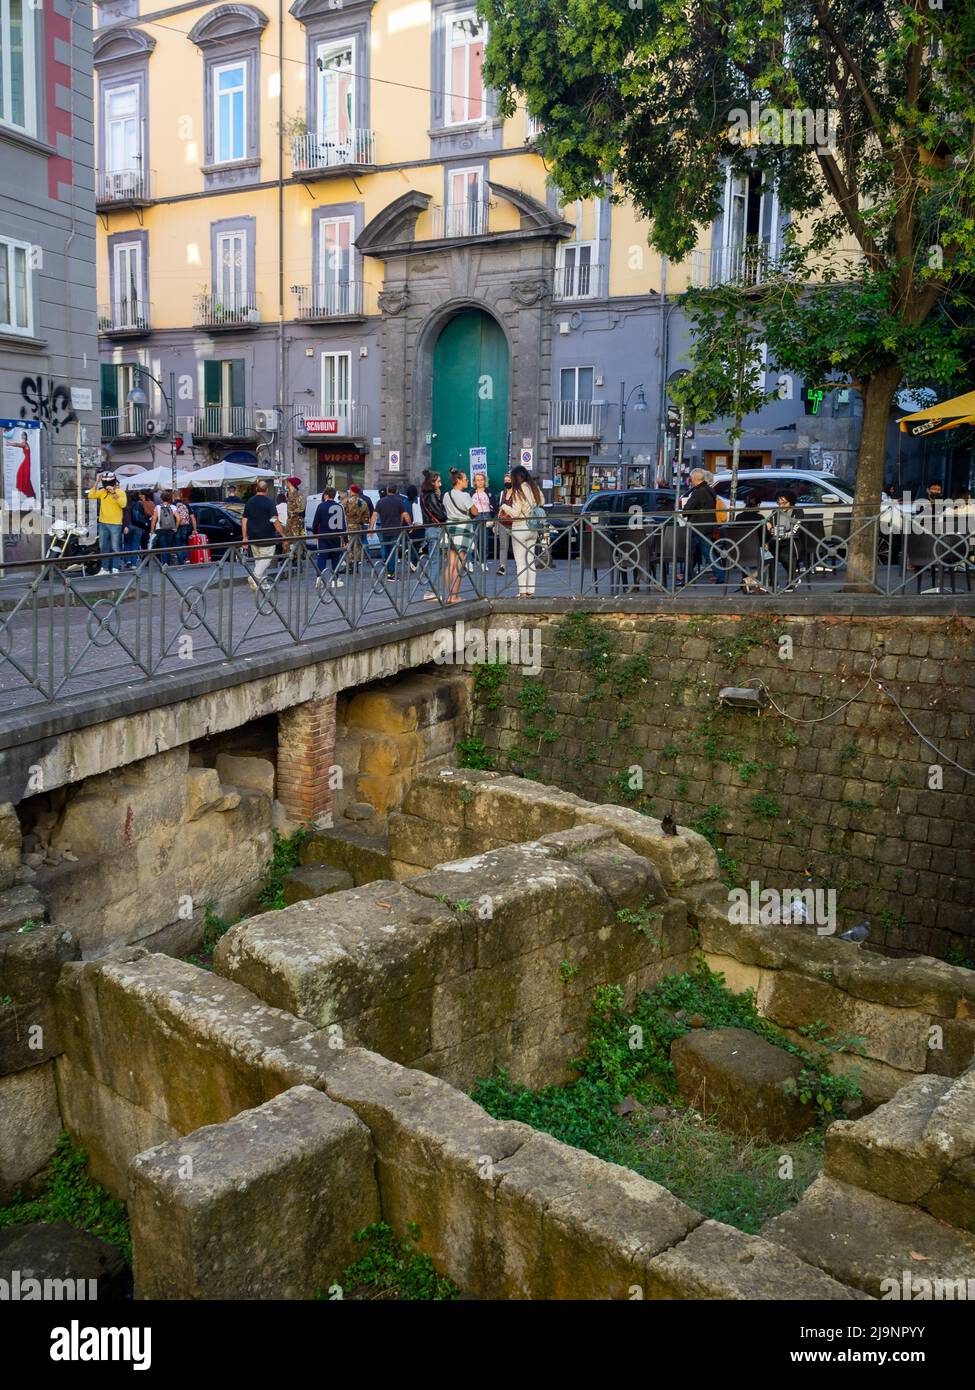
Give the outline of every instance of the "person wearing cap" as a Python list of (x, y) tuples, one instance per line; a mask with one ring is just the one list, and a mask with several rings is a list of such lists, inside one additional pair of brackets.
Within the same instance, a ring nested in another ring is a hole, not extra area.
[(363, 557), (362, 536), (369, 524), (371, 512), (366, 500), (361, 496), (361, 488), (359, 484), (351, 484), (344, 506), (346, 516), (349, 539), (346, 561), (349, 568), (359, 563)]
[(122, 549), (124, 512), (127, 504), (126, 492), (119, 487), (115, 472), (105, 472), (98, 475), (94, 486), (87, 493), (88, 500), (98, 500), (98, 539), (99, 551), (103, 558), (99, 574), (108, 574), (122, 569), (122, 559), (118, 554)]
[(288, 476), (286, 480), (286, 516), (285, 533), (289, 540), (289, 547), (293, 559), (297, 559), (302, 545), (301, 539), (305, 533), (305, 521), (306, 501), (300, 489), (301, 479), (296, 476)]

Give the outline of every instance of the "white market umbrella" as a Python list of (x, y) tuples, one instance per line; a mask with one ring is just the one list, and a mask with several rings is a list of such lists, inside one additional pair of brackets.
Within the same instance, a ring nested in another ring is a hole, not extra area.
[[(172, 469), (170, 465), (161, 465), (151, 469), (132, 475), (125, 476), (116, 472), (125, 487), (137, 490), (161, 488), (165, 489), (172, 487)], [(188, 472), (179, 470), (176, 476), (176, 488), (183, 488), (190, 485), (194, 475)]]
[(273, 471), (233, 462), (223, 460), (188, 474), (187, 479), (191, 485), (208, 486), (217, 486), (231, 482), (251, 482), (261, 479), (271, 479), (276, 476)]

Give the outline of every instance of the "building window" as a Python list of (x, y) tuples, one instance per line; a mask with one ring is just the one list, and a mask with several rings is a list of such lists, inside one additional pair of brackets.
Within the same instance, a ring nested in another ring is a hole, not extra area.
[(447, 17), (445, 125), (456, 125), (483, 120), (486, 114), (482, 69), (484, 48), (487, 35), (487, 25), (477, 19), (475, 11), (471, 11)]
[(596, 294), (598, 289), (595, 244), (591, 242), (573, 242), (560, 245), (557, 256), (556, 279), (556, 297), (565, 299), (590, 297)]
[(228, 437), (245, 434), (249, 423), (249, 414), (245, 401), (245, 359), (227, 359), (204, 361), (204, 404), (202, 417), (198, 418), (196, 432), (205, 436)]
[(32, 331), (31, 249), (29, 244), (0, 238), (0, 330), (29, 335)]
[(594, 368), (578, 366), (560, 369), (560, 396), (558, 404), (557, 433), (569, 436), (588, 433), (592, 429), (594, 421), (593, 404)]
[(444, 235), (450, 237), (479, 235), (487, 231), (488, 208), (483, 189), (483, 170), (479, 168), (449, 170), (447, 177), (447, 202)]
[(319, 266), (315, 300), (320, 313), (335, 315), (350, 314), (354, 308), (354, 282), (353, 263), (354, 219), (350, 217), (322, 219), (319, 225)]
[(216, 257), (217, 279), (215, 293), (224, 309), (230, 311), (240, 311), (248, 306), (247, 235), (242, 229), (218, 233), (216, 237)]
[(143, 246), (141, 241), (117, 242), (113, 245), (113, 276), (114, 294), (112, 306), (112, 327), (121, 328), (127, 327), (134, 328), (148, 327), (148, 309), (145, 303), (144, 282)]
[(322, 413), (325, 418), (348, 419), (350, 405), (351, 354), (347, 352), (322, 353)]
[(355, 111), (355, 43), (353, 39), (333, 43), (320, 43), (317, 48), (318, 98), (318, 135), (321, 142), (332, 149), (343, 152), (351, 145), (356, 122)]
[(141, 436), (145, 434), (145, 423), (149, 407), (137, 406), (128, 404), (128, 396), (136, 383), (136, 369), (133, 363), (101, 363), (100, 368), (100, 383), (102, 438), (108, 440), (130, 435)]
[(247, 71), (245, 62), (236, 62), (224, 65), (215, 65), (210, 72), (213, 86), (214, 150), (214, 163), (226, 163), (244, 159), (247, 155), (246, 121), (247, 117)]
[(33, 135), (36, 131), (35, 84), (35, 38), (33, 18), (35, 5), (29, 0), (0, 0), (0, 122)]
[(139, 105), (139, 87), (135, 84), (105, 89), (105, 118), (106, 136), (105, 141), (106, 171), (113, 174), (121, 174), (137, 171), (141, 165), (141, 128)]

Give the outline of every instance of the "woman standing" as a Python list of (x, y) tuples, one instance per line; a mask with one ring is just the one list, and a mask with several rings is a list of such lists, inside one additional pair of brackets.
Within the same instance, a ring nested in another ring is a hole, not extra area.
[(535, 509), (541, 507), (543, 499), (541, 490), (524, 467), (519, 465), (511, 470), (510, 500), (503, 503), (500, 509), (501, 513), (510, 515), (512, 521), (511, 538), (518, 578), (519, 598), (528, 598), (534, 595), (536, 579), (535, 550), (537, 535), (533, 522)]
[(487, 570), (487, 558), (490, 522), (494, 515), (494, 503), (487, 486), (487, 477), (482, 474), (476, 474), (474, 480), (474, 491), (472, 497), (475, 518), (474, 551), (482, 572)]
[[(426, 528), (426, 540), (428, 559), (428, 570), (432, 584), (434, 582), (436, 557), (445, 546), (446, 538), (445, 529), (446, 513), (441, 494), (442, 482), (440, 476), (431, 470), (424, 470), (420, 493), (421, 512)], [(424, 596), (426, 600), (435, 600), (438, 596), (435, 591), (429, 591)]]
[(511, 545), (511, 518), (504, 508), (504, 504), (511, 502), (511, 478), (510, 473), (506, 473), (504, 479), (497, 510), (498, 514), (495, 526), (499, 564), (496, 573), (500, 576), (506, 576), (506, 564), (509, 557)]
[(467, 489), (467, 476), (463, 471), (451, 468), (450, 473), (452, 486), (444, 501), (447, 523), (448, 550), (447, 555), (447, 586), (449, 603), (460, 602), (459, 595), (467, 554), (473, 541), (473, 527), (471, 519), (475, 513), (473, 501)]
[(787, 587), (792, 588), (798, 576), (798, 528), (801, 514), (796, 508), (795, 495), (789, 490), (784, 490), (777, 496), (777, 504), (766, 524), (768, 535), (768, 548), (771, 555), (771, 565), (773, 588), (777, 579), (777, 567), (780, 563), (787, 572)]

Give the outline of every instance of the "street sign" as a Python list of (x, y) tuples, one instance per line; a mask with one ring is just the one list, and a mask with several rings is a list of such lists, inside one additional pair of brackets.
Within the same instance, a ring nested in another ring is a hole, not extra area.
[(533, 447), (521, 448), (520, 455), (520, 465), (529, 469), (533, 466), (534, 458), (534, 451)]
[(338, 434), (339, 419), (305, 417), (304, 422), (304, 429), (306, 434)]
[(401, 472), (401, 450), (390, 450), (388, 456), (388, 471), (393, 472)]
[(480, 474), (487, 475), (487, 451), (486, 446), (474, 446), (469, 448), (470, 466), (471, 477)]
[(91, 388), (85, 388), (71, 387), (70, 391), (72, 408), (76, 411), (90, 411), (93, 407), (93, 394)]

